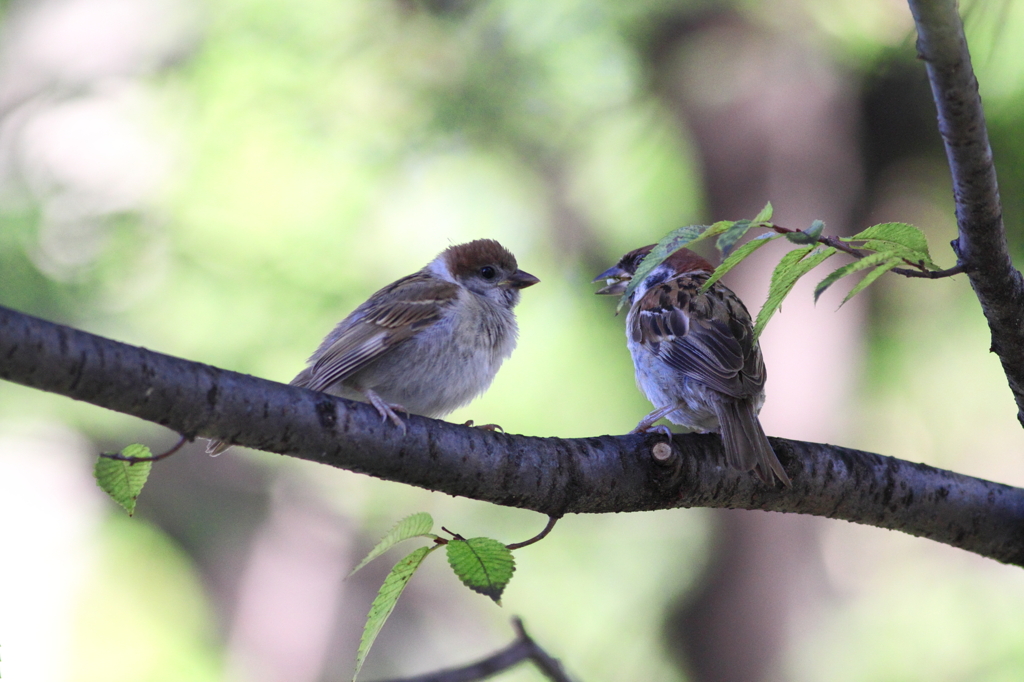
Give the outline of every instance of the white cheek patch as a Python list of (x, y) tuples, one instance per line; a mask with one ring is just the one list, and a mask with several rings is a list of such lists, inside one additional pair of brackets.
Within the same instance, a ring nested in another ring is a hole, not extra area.
[(429, 263), (426, 269), (432, 274), (440, 279), (453, 283), (456, 283), (447, 266), (443, 257), (439, 256)]

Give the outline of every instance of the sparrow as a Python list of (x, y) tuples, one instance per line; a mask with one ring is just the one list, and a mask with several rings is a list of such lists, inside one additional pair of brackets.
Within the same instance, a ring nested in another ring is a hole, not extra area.
[[(380, 415), (404, 430), (405, 424), (396, 412), (439, 418), (470, 402), (489, 387), (503, 361), (510, 356), (516, 345), (518, 330), (513, 308), (520, 302), (520, 291), (541, 281), (536, 277), (519, 269), (514, 255), (495, 240), (481, 239), (447, 248), (423, 268), (380, 289), (334, 327), (290, 384), (374, 405)], [(219, 440), (211, 440), (206, 451), (215, 456), (230, 447)]]
[[(629, 299), (630, 308), (626, 320), (627, 345), (633, 358), (637, 386), (656, 408), (639, 423), (633, 433), (648, 432), (661, 417), (700, 433), (720, 432), (727, 461), (730, 467), (745, 471), (753, 470), (762, 481), (773, 485), (776, 478), (789, 487), (790, 480), (767, 439), (757, 416), (764, 402), (766, 372), (760, 348), (754, 338), (750, 314), (737, 296), (718, 281), (702, 294), (699, 290), (715, 269), (707, 261), (688, 249), (680, 249), (655, 268), (636, 287)], [(649, 245), (626, 253), (616, 265), (597, 276), (593, 282), (607, 284), (595, 293), (602, 295), (623, 295), (641, 262), (655, 246)]]

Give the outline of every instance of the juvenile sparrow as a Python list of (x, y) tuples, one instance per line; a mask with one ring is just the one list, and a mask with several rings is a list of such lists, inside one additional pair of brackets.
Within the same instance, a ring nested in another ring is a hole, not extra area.
[[(662, 417), (698, 432), (720, 432), (729, 466), (743, 471), (754, 470), (761, 480), (773, 485), (775, 476), (787, 486), (792, 484), (766, 437), (757, 416), (764, 401), (766, 372), (759, 346), (754, 340), (750, 315), (738, 297), (718, 281), (705, 294), (699, 291), (714, 269), (707, 261), (688, 249), (679, 250), (650, 272), (631, 294), (626, 324), (627, 345), (633, 358), (637, 385), (656, 408), (640, 422), (634, 432), (646, 432)], [(622, 295), (640, 263), (655, 245), (649, 245), (625, 254), (616, 265), (596, 277), (594, 282), (607, 282), (596, 294)]]
[[(396, 411), (438, 418), (466, 404), (488, 388), (503, 361), (510, 356), (516, 344), (518, 329), (512, 309), (520, 300), (520, 290), (538, 283), (540, 279), (519, 269), (514, 255), (495, 240), (483, 239), (449, 247), (419, 271), (387, 285), (354, 310), (331, 331), (290, 384), (372, 404), (383, 418), (404, 429), (404, 423)], [(212, 439), (206, 452), (217, 455), (229, 446)]]

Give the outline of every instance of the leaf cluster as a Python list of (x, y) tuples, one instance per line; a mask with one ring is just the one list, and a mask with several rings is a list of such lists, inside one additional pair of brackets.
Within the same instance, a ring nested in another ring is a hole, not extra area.
[(406, 517), (397, 523), (353, 570), (350, 576), (399, 542), (417, 537), (424, 537), (433, 541), (434, 545), (417, 548), (396, 563), (384, 581), (370, 607), (357, 653), (353, 682), (357, 676), (372, 645), (408, 583), (425, 558), (441, 546), (445, 546), (449, 565), (462, 583), (472, 590), (487, 596), (500, 606), (500, 599), (515, 570), (515, 563), (511, 550), (499, 541), (484, 537), (466, 539), (456, 534), (452, 539), (444, 539), (432, 533), (434, 521), (429, 514), (422, 512)]
[[(867, 274), (851, 289), (840, 306), (862, 291), (886, 272), (906, 265), (926, 274), (939, 271), (930, 256), (926, 238), (919, 228), (906, 223), (893, 222), (874, 225), (851, 237), (823, 236), (824, 221), (816, 220), (805, 230), (795, 230), (772, 223), (773, 206), (769, 202), (752, 220), (720, 221), (710, 225), (689, 225), (676, 229), (661, 239), (638, 267), (618, 304), (619, 309), (626, 305), (639, 283), (669, 256), (680, 249), (693, 246), (712, 237), (717, 237), (716, 246), (724, 259), (701, 288), (706, 291), (723, 276), (767, 243), (783, 237), (798, 247), (785, 254), (773, 271), (766, 301), (755, 319), (754, 334), (757, 339), (800, 278), (834, 255), (841, 252), (855, 259), (851, 262), (838, 267), (817, 284), (814, 294), (815, 300), (838, 280), (855, 273), (867, 270)], [(752, 229), (765, 230), (741, 245), (736, 246)]]

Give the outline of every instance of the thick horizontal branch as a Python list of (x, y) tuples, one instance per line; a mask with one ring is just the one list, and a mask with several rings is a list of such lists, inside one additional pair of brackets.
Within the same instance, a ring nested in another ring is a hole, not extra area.
[(1024, 490), (892, 458), (835, 446), (772, 438), (772, 443), (794, 485), (790, 488), (768, 488), (752, 475), (724, 468), (720, 439), (714, 435), (675, 435), (670, 455), (665, 457), (665, 437), (658, 434), (595, 437), (580, 439), (537, 438), (486, 431), (410, 415), (404, 434), (366, 405), (153, 352), (0, 308), (0, 378), (157, 422), (188, 437), (205, 436), (288, 455), (415, 486), (548, 514), (621, 512), (681, 507), (728, 507), (810, 514), (894, 529), (958, 547), (1008, 563), (1024, 566)]
[(909, 0), (918, 31), (918, 56), (925, 61), (938, 116), (938, 125), (951, 171), (959, 235), (953, 246), (981, 305), (992, 335), (992, 349), (999, 357), (1018, 406), (1018, 419), (1024, 424), (1024, 281), (1011, 262), (1004, 227), (996, 174), (977, 82), (972, 66), (956, 0)]

